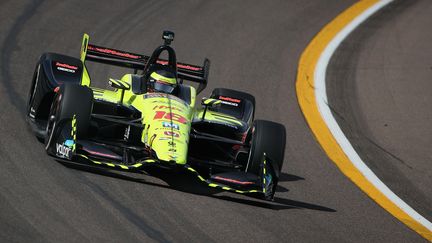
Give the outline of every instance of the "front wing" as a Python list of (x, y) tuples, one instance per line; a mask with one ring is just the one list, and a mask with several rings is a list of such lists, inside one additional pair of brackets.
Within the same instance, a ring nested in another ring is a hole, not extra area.
[[(264, 153), (262, 161), (260, 173), (257, 175), (241, 171), (234, 171), (203, 176), (199, 172), (186, 163), (183, 168), (192, 173), (202, 182), (206, 184), (210, 187), (232, 192), (243, 194), (250, 194), (248, 193), (260, 194), (265, 200), (272, 200), (274, 196), (277, 183), (277, 168), (273, 168), (273, 164)], [(83, 146), (76, 136), (76, 128), (77, 124), (75, 116), (69, 121), (66, 120), (59, 124), (58, 133), (53, 136), (54, 142), (46, 148), (49, 154), (63, 161), (67, 161), (91, 164), (101, 167), (118, 170), (133, 172), (142, 171), (146, 166), (153, 165), (163, 165), (164, 162), (160, 161), (155, 158), (147, 158), (140, 160), (135, 163), (131, 164), (120, 162), (114, 162), (108, 159), (93, 158), (93, 157), (79, 152), (83, 149), (76, 149)]]

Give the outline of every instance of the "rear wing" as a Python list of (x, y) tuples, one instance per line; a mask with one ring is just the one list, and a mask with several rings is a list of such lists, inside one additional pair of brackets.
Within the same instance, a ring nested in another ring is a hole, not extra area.
[[(84, 33), (82, 44), (80, 58), (83, 63), (87, 60), (106, 64), (129, 68), (134, 69), (136, 74), (140, 70), (144, 70), (150, 58), (149, 56), (124, 51), (95, 45), (89, 43), (89, 36)], [(210, 61), (206, 58), (201, 66), (185, 63), (177, 62), (177, 74), (181, 83), (184, 80), (198, 83), (197, 93), (200, 93), (207, 85), (210, 65)], [(158, 59), (157, 63), (164, 65), (168, 64), (167, 60)]]

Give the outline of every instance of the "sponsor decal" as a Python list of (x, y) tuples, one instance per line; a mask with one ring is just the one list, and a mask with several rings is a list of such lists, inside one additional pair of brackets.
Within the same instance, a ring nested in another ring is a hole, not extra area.
[(188, 141), (189, 140), (183, 141), (185, 140), (175, 137), (171, 137), (171, 136), (169, 137), (158, 137), (158, 140), (161, 141), (167, 141), (165, 140), (173, 141), (177, 144), (184, 144), (186, 143), (187, 145)]
[(239, 103), (241, 102), (241, 100), (229, 97), (223, 96), (219, 96), (219, 98), (217, 99), (230, 102)]
[(162, 122), (162, 126), (166, 128), (172, 128), (178, 130), (180, 130), (180, 128), (178, 124), (167, 122)]
[(57, 67), (61, 67), (74, 70), (76, 70), (79, 68), (76, 66), (67, 64), (58, 62), (57, 62), (55, 64)]
[(71, 73), (75, 73), (75, 70), (68, 69), (60, 67), (57, 67), (57, 71), (58, 70)]
[(130, 131), (130, 126), (128, 126), (125, 130), (124, 136), (124, 140), (128, 140), (129, 139)]
[(177, 133), (172, 131), (164, 131), (164, 135), (176, 137), (176, 138), (180, 137), (180, 134)]
[(169, 141), (168, 144), (169, 146), (176, 147), (176, 143), (171, 141)]
[(168, 131), (172, 131), (173, 129), (174, 128), (166, 127), (162, 127), (158, 128), (155, 128), (155, 130)]
[(238, 107), (239, 104), (237, 103), (225, 101), (221, 101), (222, 104), (224, 104), (232, 106)]
[(182, 124), (187, 124), (188, 120), (182, 116), (178, 114), (164, 111), (156, 111), (153, 120), (159, 120), (161, 119), (170, 120), (178, 122)]
[(57, 156), (64, 158), (68, 158), (70, 157), (69, 152), (70, 154), (71, 149), (70, 147), (63, 145), (65, 144), (60, 144), (56, 143), (56, 152)]
[(161, 104), (161, 103), (166, 104), (171, 104), (171, 101), (176, 101), (186, 106), (189, 106), (189, 104), (185, 101), (175, 96), (162, 93), (146, 93), (148, 94), (144, 94), (144, 98), (168, 98), (163, 100), (158, 100), (152, 101), (152, 103), (156, 103)]
[[(144, 98), (167, 98), (167, 94), (159, 93), (146, 93), (145, 95), (144, 93)], [(159, 102), (161, 101), (156, 101)]]
[(102, 48), (88, 45), (88, 50), (95, 51), (102, 53), (118, 56), (128, 58), (135, 59), (139, 59), (143, 57), (141, 56), (135, 55), (130, 53), (118, 51), (116, 50), (106, 48)]
[[(177, 64), (178, 69), (179, 68), (195, 71), (200, 71), (203, 69), (200, 67), (196, 67), (191, 65), (185, 64)], [(168, 61), (158, 60), (157, 61), (158, 64), (167, 65), (168, 63)]]
[(174, 148), (171, 148), (167, 151), (172, 152), (176, 152), (178, 151)]
[(63, 63), (57, 62), (56, 61), (55, 65), (57, 69), (58, 70), (71, 73), (75, 73), (78, 68), (79, 67)]

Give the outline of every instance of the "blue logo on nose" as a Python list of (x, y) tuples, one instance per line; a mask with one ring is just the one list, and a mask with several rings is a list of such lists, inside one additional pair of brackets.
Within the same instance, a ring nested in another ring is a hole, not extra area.
[(74, 141), (72, 140), (66, 140), (64, 143), (64, 145), (71, 148), (74, 144)]

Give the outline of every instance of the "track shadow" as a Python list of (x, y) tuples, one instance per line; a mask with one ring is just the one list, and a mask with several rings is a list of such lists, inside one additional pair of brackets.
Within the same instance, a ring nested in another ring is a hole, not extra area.
[(281, 172), (280, 177), (279, 175), (279, 179), (280, 183), (282, 181), (294, 181), (305, 180), (305, 178), (298, 176)]
[(274, 200), (276, 203), (284, 205), (289, 205), (297, 209), (306, 209), (319, 211), (330, 212), (337, 212), (337, 210), (323, 206), (315, 204), (308, 203), (300, 201), (293, 200), (277, 197), (275, 197)]
[[(219, 192), (222, 190), (211, 188), (199, 182), (195, 176), (185, 171), (168, 170), (163, 168), (151, 167), (147, 168), (141, 173), (134, 173), (118, 171), (91, 165), (61, 161), (56, 161), (58, 162), (66, 167), (73, 169), (109, 177), (122, 180), (169, 189), (200, 195), (211, 195)], [(160, 179), (168, 185), (157, 183), (145, 180), (142, 176), (142, 174)]]
[(222, 190), (211, 188), (204, 184), (199, 181), (196, 176), (186, 171), (182, 170), (169, 170), (156, 167), (150, 167), (145, 170), (149, 175), (159, 179), (163, 181), (169, 185), (173, 189), (184, 192), (201, 195), (212, 195), (221, 191)]
[[(286, 174), (288, 173), (281, 172), (279, 179), (279, 182), (292, 182), (302, 180), (306, 180), (302, 177), (291, 174)], [(282, 193), (287, 192), (290, 190), (286, 188), (279, 184), (276, 189), (276, 192)]]
[(218, 195), (214, 195), (211, 197), (232, 202), (258, 207), (274, 210), (297, 209), (304, 209), (320, 211), (327, 212), (338, 212), (334, 209), (330, 208), (324, 206), (293, 200), (277, 197), (275, 197), (273, 202), (261, 201), (250, 200), (242, 198), (236, 198), (223, 195), (219, 196)]
[(277, 185), (276, 192), (282, 193), (286, 192), (290, 192), (288, 191), (290, 190), (280, 185)]
[(82, 164), (73, 164), (68, 162), (60, 161), (56, 161), (59, 163), (68, 168), (72, 169), (91, 173), (109, 177), (122, 180), (127, 181), (138, 183), (170, 189), (170, 186), (151, 182), (144, 180), (144, 179), (126, 175), (122, 174), (117, 171), (113, 171), (108, 169), (95, 166), (88, 165)]
[[(277, 197), (275, 197), (273, 202), (264, 201), (256, 195), (252, 194), (248, 195), (242, 195), (243, 198), (234, 197), (223, 195), (216, 195), (216, 194), (224, 191), (222, 190), (211, 188), (199, 182), (195, 176), (183, 171), (168, 170), (163, 168), (153, 167), (146, 168), (143, 173), (130, 173), (126, 175), (118, 171), (108, 169), (90, 165), (58, 161), (61, 164), (69, 168), (122, 180), (173, 190), (204, 196), (208, 196), (217, 199), (247, 205), (274, 210), (297, 209), (304, 209), (328, 212), (337, 212), (334, 209), (319, 205), (293, 200)], [(167, 185), (151, 182), (139, 177), (132, 176), (132, 175), (144, 174), (152, 176), (164, 181)], [(278, 185), (278, 191), (289, 191), (289, 190)], [(304, 181), (304, 178), (286, 174), (288, 178), (300, 178)]]

